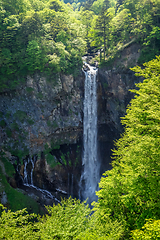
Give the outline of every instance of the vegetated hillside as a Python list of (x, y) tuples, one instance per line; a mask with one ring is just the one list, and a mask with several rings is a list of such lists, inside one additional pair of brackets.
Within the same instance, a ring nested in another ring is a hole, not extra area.
[(100, 61), (101, 66), (111, 64), (114, 58), (119, 56), (122, 49), (129, 44), (133, 42), (137, 42), (141, 44), (141, 55), (139, 59), (139, 63), (143, 63), (152, 59), (159, 54), (160, 44), (160, 0), (120, 0), (108, 0), (86, 1), (81, 7), (79, 2), (65, 4), (57, 0), (41, 0), (31, 1), (33, 0), (9, 1), (3, 0), (0, 4), (0, 88), (2, 92), (5, 89), (15, 88), (18, 83), (25, 81), (25, 76), (39, 71), (50, 75), (57, 72), (72, 73), (76, 71), (82, 64), (81, 58), (86, 52), (97, 53), (96, 61)]
[[(144, 82), (135, 85), (140, 89), (138, 90), (131, 90), (136, 94), (134, 99), (131, 100), (131, 105), (128, 107), (126, 116), (122, 118), (122, 123), (125, 127), (124, 133), (119, 140), (115, 143), (114, 155), (114, 160), (112, 163), (113, 169), (104, 174), (105, 178), (101, 179), (100, 185), (101, 190), (97, 194), (99, 198), (98, 202), (96, 206), (99, 213), (103, 212), (105, 216), (109, 216), (112, 220), (120, 222), (125, 228), (125, 233), (129, 230), (140, 229), (145, 222), (145, 219), (159, 219), (160, 213), (159, 199), (160, 195), (159, 188), (160, 190), (160, 164), (159, 160), (160, 154), (160, 105), (160, 55), (157, 58), (144, 64), (145, 68), (135, 67), (131, 70), (135, 71), (137, 76), (141, 76), (145, 78)], [(153, 232), (151, 232), (151, 239), (158, 239), (160, 232), (155, 224), (153, 228)], [(133, 231), (134, 239), (147, 239), (142, 231)]]
[(100, 1), (96, 1), (91, 5), (87, 6), (87, 2), (84, 9), (86, 22), (91, 14), (92, 18), (91, 28), (88, 29), (87, 39), (89, 46), (98, 49), (103, 49), (103, 60), (100, 61), (105, 61), (112, 60), (116, 56), (120, 55), (120, 50), (124, 48), (126, 44), (130, 43), (135, 41), (141, 44), (142, 48), (139, 63), (143, 63), (152, 59), (159, 54), (160, 44), (160, 10), (160, 1), (151, 1), (131, 0), (116, 1), (114, 8), (111, 1), (106, 0), (101, 3)]
[(160, 165), (159, 161), (160, 153), (160, 109), (160, 56), (156, 59), (144, 64), (144, 70), (137, 66), (133, 69), (137, 74), (145, 78), (144, 82), (136, 85), (140, 89), (134, 91), (136, 95), (127, 110), (127, 115), (122, 119), (125, 126), (125, 131), (122, 137), (116, 143), (116, 150), (114, 150), (114, 160), (112, 164), (113, 168), (105, 173), (100, 182), (100, 189), (97, 193), (98, 197), (98, 203), (93, 203), (94, 207), (91, 211), (86, 204), (74, 199), (62, 200), (61, 204), (51, 207), (47, 207), (48, 213), (43, 218), (31, 213), (29, 216), (25, 210), (21, 210), (14, 213), (9, 211), (7, 213), (2, 205), (1, 207), (0, 230), (0, 235), (1, 239), (23, 239), (24, 235), (28, 239), (104, 239), (159, 239), (160, 233), (160, 219), (159, 221), (160, 211), (159, 201), (160, 195)]
[(159, 54), (160, 42), (160, 0), (145, 1), (137, 0), (122, 0), (124, 1), (107, 0), (87, 1), (80, 7), (79, 2), (71, 4), (65, 4), (57, 0), (44, 1), (39, 0), (35, 1), (28, 0), (14, 1), (15, 2), (3, 0), (0, 4), (0, 86), (1, 90), (14, 88), (20, 83), (25, 81), (26, 75), (37, 72), (42, 72), (48, 75), (54, 74), (58, 72), (69, 73), (75, 73), (76, 69), (82, 65), (81, 57), (88, 52), (97, 53), (96, 61), (100, 61), (101, 65), (111, 64), (113, 59), (119, 56), (122, 49), (132, 42), (137, 42), (141, 44), (141, 55), (139, 59), (139, 63), (143, 63), (152, 59)]
[[(1, 1), (0, 16), (0, 91), (4, 92), (15, 88), (26, 80), (26, 76), (41, 72), (49, 77), (58, 73), (75, 73), (77, 68), (81, 67), (82, 63), (81, 56), (88, 52), (96, 54), (93, 61), (98, 61), (100, 67), (112, 67), (112, 61), (121, 55), (121, 50), (134, 42), (141, 44), (141, 54), (139, 60), (139, 65), (155, 58), (155, 55), (159, 55), (160, 47), (160, 1), (156, 0), (96, 1), (88, 1), (81, 7), (75, 2), (73, 6), (57, 1), (34, 1), (28, 0), (6, 1)], [(124, 135), (116, 144), (115, 159), (112, 170), (106, 172), (100, 183), (101, 190), (97, 193), (99, 200), (94, 209), (94, 213), (91, 218), (88, 208), (75, 201), (70, 200), (48, 210), (51, 215), (39, 219), (39, 223), (34, 223), (38, 216), (32, 215), (24, 217), (24, 211), (13, 213), (2, 211), (0, 229), (0, 238), (23, 238), (24, 233), (28, 240), (35, 238), (42, 239), (54, 238), (61, 239), (129, 239), (144, 239), (150, 236), (154, 239), (159, 239), (159, 217), (160, 213), (159, 204), (159, 174), (160, 170), (159, 165), (159, 108), (160, 80), (159, 76), (160, 62), (159, 57), (145, 65), (143, 71), (139, 68), (133, 69), (147, 80), (137, 86), (141, 89), (135, 92), (137, 96), (131, 103), (123, 122), (126, 126)], [(14, 194), (6, 180), (14, 171), (3, 156), (1, 167), (1, 181), (5, 184), (10, 197), (13, 198)], [(2, 129), (5, 123), (2, 119), (1, 125)], [(20, 192), (18, 198), (24, 200)], [(5, 200), (5, 191), (2, 196)], [(17, 194), (14, 203), (16, 205)], [(151, 219), (145, 223), (145, 219)]]
[(0, 4), (0, 62), (0, 90), (3, 91), (15, 88), (20, 83), (25, 81), (26, 75), (35, 73), (36, 72), (42, 72), (48, 75), (52, 75), (58, 72), (65, 73), (75, 73), (77, 68), (83, 65), (81, 58), (85, 51), (85, 41), (83, 40), (84, 32), (84, 28), (81, 22), (75, 18), (73, 10), (68, 6), (58, 0), (52, 1), (29, 1), (18, 1), (10, 2), (3, 0)]

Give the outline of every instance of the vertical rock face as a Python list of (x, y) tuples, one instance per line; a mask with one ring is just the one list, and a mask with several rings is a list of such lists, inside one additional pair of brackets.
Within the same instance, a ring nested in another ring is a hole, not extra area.
[[(0, 110), (1, 132), (0, 142), (3, 147), (6, 143), (12, 147), (15, 143), (14, 139), (17, 140), (17, 149), (23, 148), (24, 144), (28, 149), (30, 154), (34, 154), (44, 149), (44, 145), (48, 142), (48, 145), (53, 135), (54, 135), (54, 140), (59, 139), (55, 137), (63, 132), (68, 133), (82, 128), (82, 115), (83, 93), (83, 85), (84, 77), (81, 71), (78, 77), (68, 76), (60, 75), (62, 76), (55, 76), (55, 79), (46, 80), (47, 78), (37, 75), (31, 77), (29, 76), (26, 80), (26, 84), (18, 88), (13, 91), (0, 93)], [(74, 138), (76, 138), (74, 133), (73, 136), (68, 137), (68, 141), (75, 142)], [(22, 139), (25, 141), (20, 141), (20, 134)], [(67, 138), (67, 133), (63, 140)]]
[[(37, 187), (51, 191), (60, 200), (60, 195), (64, 197), (71, 195), (78, 198), (79, 184), (82, 169), (83, 135), (83, 111), (84, 89), (85, 74), (80, 70), (77, 77), (61, 75), (53, 76), (53, 78), (48, 80), (45, 76), (40, 75), (28, 76), (24, 85), (12, 91), (0, 93), (0, 143), (2, 151), (16, 168), (16, 173), (15, 178), (18, 186), (21, 187), (24, 177), (24, 166), (26, 156), (36, 157), (33, 173), (33, 182)], [(113, 140), (118, 138), (123, 129), (120, 123), (120, 117), (124, 116), (128, 103), (133, 96), (128, 90), (135, 87), (135, 83), (140, 81), (128, 67), (132, 65), (136, 65), (139, 55), (139, 46), (134, 44), (129, 47), (124, 49), (119, 59), (116, 59), (111, 68), (99, 69), (98, 76), (98, 87), (97, 91), (98, 109), (98, 157), (101, 162), (101, 173), (110, 168), (111, 157), (111, 150), (113, 147)]]
[(113, 141), (119, 138), (120, 134), (124, 131), (120, 121), (122, 116), (124, 116), (126, 112), (126, 108), (130, 101), (133, 95), (129, 90), (135, 88), (135, 83), (143, 80), (136, 77), (132, 71), (129, 68), (132, 66), (138, 65), (137, 64), (140, 53), (139, 46), (138, 44), (133, 44), (123, 50), (118, 58), (116, 58), (111, 67), (104, 68), (99, 70), (99, 74), (98, 79), (99, 77), (98, 90), (98, 131), (99, 151), (101, 162), (101, 174), (105, 170), (111, 168), (110, 161), (111, 163), (111, 149), (113, 149)]
[[(47, 189), (58, 192), (64, 192), (67, 196), (71, 194), (77, 197), (78, 179), (80, 178), (81, 162), (81, 141), (83, 133), (83, 95), (84, 73), (80, 70), (78, 76), (74, 77), (71, 75), (67, 76), (63, 75), (54, 76), (53, 79), (48, 79), (44, 76), (40, 75), (28, 76), (24, 85), (12, 91), (0, 93), (0, 142), (2, 153), (7, 153), (9, 159), (16, 168), (16, 176), (17, 186), (21, 186), (24, 180), (24, 172), (25, 162), (29, 155), (31, 158), (37, 154), (33, 172), (33, 183), (38, 187)], [(31, 166), (28, 164), (28, 171), (31, 172)]]

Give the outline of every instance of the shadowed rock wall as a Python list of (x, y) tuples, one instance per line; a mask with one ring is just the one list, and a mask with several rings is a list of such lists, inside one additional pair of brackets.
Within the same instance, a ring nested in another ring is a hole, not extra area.
[(128, 68), (137, 65), (138, 59), (140, 55), (140, 46), (137, 44), (132, 44), (123, 50), (119, 56), (119, 58), (116, 58), (112, 65), (112, 66), (101, 69), (99, 69), (98, 82), (98, 132), (99, 150), (100, 158), (102, 162), (101, 167), (101, 174), (106, 170), (111, 168), (110, 161), (111, 163), (111, 149), (113, 149), (113, 141), (119, 138), (121, 133), (123, 132), (123, 128), (120, 121), (122, 116), (124, 116), (126, 112), (126, 108), (129, 103), (131, 99), (134, 95), (128, 90), (135, 88), (135, 84), (143, 79), (138, 78), (133, 74), (135, 73)]

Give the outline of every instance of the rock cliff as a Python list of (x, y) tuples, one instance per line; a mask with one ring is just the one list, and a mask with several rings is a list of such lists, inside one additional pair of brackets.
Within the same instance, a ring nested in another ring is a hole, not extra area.
[[(62, 75), (52, 76), (52, 79), (47, 79), (47, 77), (37, 73), (33, 76), (28, 76), (25, 83), (20, 87), (11, 91), (0, 93), (0, 141), (3, 157), (7, 158), (14, 166), (16, 171), (14, 178), (8, 180), (13, 187), (22, 187), (22, 183), (24, 179), (24, 173), (25, 161), (30, 155), (34, 160), (33, 182), (37, 187), (51, 191), (59, 200), (61, 196), (67, 197), (71, 195), (74, 197), (78, 197), (79, 180), (82, 169), (81, 159), (83, 148), (82, 140), (83, 136), (83, 107), (84, 85), (84, 73), (80, 70), (77, 76), (68, 76)], [(111, 150), (113, 147), (113, 140), (117, 139), (123, 131), (120, 121), (120, 117), (124, 116), (128, 103), (133, 96), (128, 90), (135, 87), (135, 83), (140, 81), (128, 67), (136, 65), (139, 57), (139, 44), (132, 44), (123, 50), (118, 58), (114, 61), (113, 66), (99, 69), (98, 76), (98, 87), (97, 91), (98, 97), (98, 130), (99, 158), (101, 162), (101, 173), (110, 168), (111, 157)], [(28, 173), (32, 171), (32, 166), (28, 162), (27, 169)], [(1, 188), (1, 193), (5, 190)], [(42, 201), (43, 204), (47, 202)]]
[[(24, 179), (24, 169), (26, 158), (34, 156), (35, 164), (33, 175), (33, 179), (36, 186), (54, 191), (63, 192), (68, 195), (72, 193), (73, 194), (74, 189), (70, 189), (71, 182), (78, 184), (77, 174), (80, 174), (81, 162), (81, 143), (83, 128), (83, 95), (84, 75), (81, 70), (76, 77), (61, 75), (53, 76), (51, 80), (41, 74), (36, 74), (33, 76), (27, 76), (25, 84), (14, 90), (0, 93), (0, 133), (1, 156), (7, 158), (14, 166), (16, 171), (15, 175), (16, 183), (13, 187), (21, 187)], [(27, 164), (27, 171), (31, 173), (31, 164)], [(76, 175), (75, 181), (73, 178), (73, 170)]]
[(111, 163), (111, 150), (114, 146), (113, 145), (113, 141), (119, 138), (120, 134), (124, 131), (120, 121), (122, 116), (124, 116), (126, 112), (126, 108), (130, 101), (133, 95), (129, 90), (135, 88), (135, 83), (143, 80), (134, 75), (134, 72), (129, 69), (131, 67), (137, 65), (140, 54), (140, 46), (137, 44), (132, 44), (123, 49), (110, 67), (99, 69), (98, 82), (98, 112), (99, 132), (98, 137), (99, 135), (99, 145), (101, 157), (102, 164), (101, 165), (101, 174), (106, 169), (111, 169), (110, 161)]

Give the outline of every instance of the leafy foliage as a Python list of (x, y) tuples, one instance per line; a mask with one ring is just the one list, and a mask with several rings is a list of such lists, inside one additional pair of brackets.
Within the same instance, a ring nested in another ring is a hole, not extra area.
[(0, 19), (1, 23), (0, 28), (0, 76), (1, 74), (0, 83), (0, 89), (1, 91), (7, 88), (15, 88), (18, 84), (22, 84), (27, 74), (32, 74), (38, 71), (41, 72), (45, 72), (48, 74), (62, 72), (67, 73), (73, 73), (82, 63), (81, 57), (84, 55), (86, 43), (83, 39), (83, 25), (72, 15), (72, 10), (63, 3), (58, 0), (52, 1), (39, 1), (25, 0), (10, 2), (9, 3), (3, 0), (0, 7)]
[(25, 209), (17, 211), (18, 212), (11, 212), (11, 210), (7, 210), (7, 212), (6, 212), (4, 207), (0, 203), (0, 206), (2, 210), (0, 220), (0, 238), (3, 239), (18, 239), (16, 238), (25, 239), (23, 238), (32, 239), (37, 239), (35, 238), (34, 237), (34, 233), (33, 220), (34, 220), (36, 216), (35, 214), (31, 214), (29, 215)]
[(120, 221), (125, 226), (126, 230), (131, 230), (142, 227), (145, 223), (145, 219), (153, 218), (158, 219), (160, 214), (159, 201), (160, 193), (156, 190), (160, 188), (160, 181), (159, 177), (160, 169), (160, 165), (159, 161), (160, 155), (160, 105), (160, 56), (156, 59), (144, 64), (145, 68), (136, 67), (131, 70), (136, 71), (138, 76), (142, 76), (146, 79), (141, 83), (137, 84), (138, 90), (132, 90), (136, 95), (127, 110), (127, 115), (122, 118), (122, 122), (125, 126), (125, 131), (123, 135), (116, 143), (116, 148), (114, 152), (115, 159), (112, 164), (113, 169), (105, 173), (101, 180), (100, 185), (101, 190), (97, 194), (99, 198), (98, 202), (96, 205), (99, 213), (103, 212), (104, 215), (109, 215), (112, 219)]
[(159, 54), (160, 42), (160, 33), (159, 29), (160, 25), (160, 13), (159, 9), (160, 5), (160, 0), (145, 1), (139, 0), (126, 0), (122, 1), (108, 0), (104, 0), (88, 1), (80, 7), (80, 2), (75, 1), (72, 5), (63, 3), (58, 0), (43, 1), (39, 0), (20, 0), (10, 1), (2, 0), (0, 4), (0, 77), (0, 87), (1, 91), (7, 88), (15, 88), (19, 84), (23, 83), (27, 74), (32, 74), (38, 71), (49, 74), (61, 72), (69, 74), (74, 72), (82, 63), (81, 57), (85, 54), (86, 49), (90, 52), (103, 49), (103, 59), (100, 53), (100, 59), (96, 58), (104, 65), (109, 60), (113, 59), (117, 52), (127, 43), (136, 41), (140, 43), (142, 47), (139, 64), (152, 59)]
[(80, 200), (77, 200), (69, 198), (68, 200), (62, 200), (61, 203), (56, 206), (51, 207), (47, 207), (49, 214), (39, 219), (38, 229), (39, 229), (38, 235), (41, 236), (41, 239), (75, 239), (79, 232), (83, 232), (89, 225), (90, 214), (91, 212), (90, 208), (83, 203), (80, 203)]
[[(139, 63), (143, 63), (150, 60), (155, 58), (156, 55), (159, 55), (160, 43), (159, 39), (160, 15), (159, 9), (160, 5), (160, 1), (158, 0), (145, 1), (139, 0), (123, 0), (111, 1), (100, 0), (92, 1), (88, 0), (85, 4), (81, 11), (83, 12), (92, 10), (94, 13), (94, 17), (95, 21), (90, 24), (90, 28), (88, 28), (88, 35), (89, 37), (88, 42), (90, 42), (90, 50), (94, 49), (102, 49), (105, 57), (98, 59), (96, 59), (105, 65), (107, 65), (107, 62), (115, 56), (121, 48), (125, 47), (126, 44), (134, 42), (141, 44), (141, 55), (139, 59)], [(106, 15), (110, 15), (108, 19), (106, 19)]]
[(141, 240), (144, 239), (148, 240), (146, 239), (151, 239), (156, 240), (160, 238), (160, 220), (157, 220), (149, 219), (142, 228), (141, 230), (136, 230), (132, 231), (132, 239), (139, 240), (137, 239)]
[(60, 204), (47, 207), (48, 212), (49, 213), (42, 217), (35, 214), (29, 214), (25, 209), (17, 211), (18, 212), (5, 211), (3, 206), (0, 205), (1, 209), (0, 226), (0, 239), (16, 239), (18, 238), (23, 239), (23, 238), (32, 239), (76, 239), (76, 236), (81, 232), (88, 228), (89, 224), (90, 217), (91, 211), (89, 207), (85, 205), (85, 202), (81, 203), (80, 204), (80, 200), (77, 200), (69, 198), (68, 200), (62, 200)]

